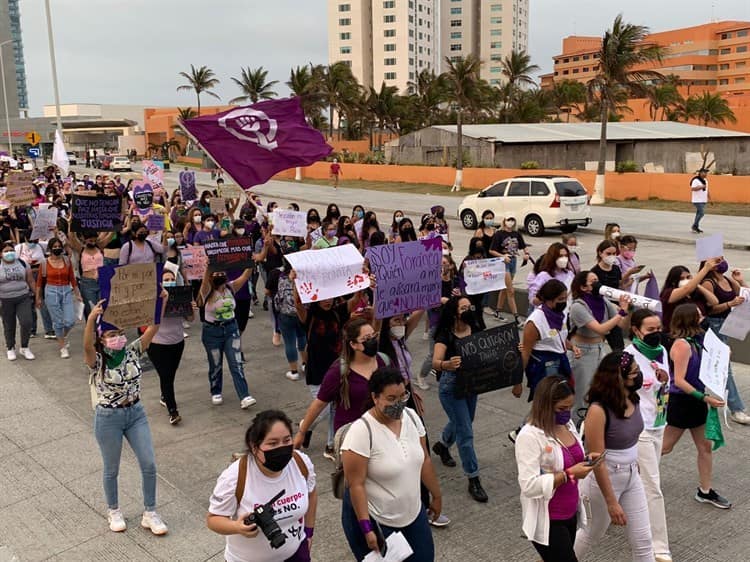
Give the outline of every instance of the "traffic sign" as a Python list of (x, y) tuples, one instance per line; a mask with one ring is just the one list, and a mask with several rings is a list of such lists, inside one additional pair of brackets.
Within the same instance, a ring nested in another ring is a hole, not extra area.
[(38, 145), (41, 140), (41, 139), (40, 135), (35, 131), (33, 131), (26, 134), (26, 138), (30, 145), (34, 146)]
[(28, 156), (32, 158), (39, 158), (41, 154), (41, 151), (39, 147), (29, 147), (27, 150)]

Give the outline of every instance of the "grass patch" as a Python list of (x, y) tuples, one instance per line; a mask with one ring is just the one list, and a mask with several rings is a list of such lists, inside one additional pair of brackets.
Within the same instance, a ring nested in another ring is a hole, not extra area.
[[(631, 208), (649, 210), (668, 211), (695, 214), (695, 208), (691, 203), (687, 202), (662, 200), (657, 198), (650, 198), (648, 201), (627, 199), (623, 201), (608, 200), (605, 205), (608, 207)], [(739, 203), (710, 203), (706, 209), (707, 214), (714, 215), (737, 216), (750, 216), (750, 205)]]
[[(340, 181), (340, 187), (350, 189), (365, 189), (392, 192), (451, 196), (462, 197), (477, 192), (477, 190), (464, 188), (461, 192), (451, 192), (451, 186), (422, 183), (393, 182), (361, 180), (355, 180), (343, 178)], [(301, 183), (316, 185), (331, 185), (331, 182), (321, 179), (303, 179)]]

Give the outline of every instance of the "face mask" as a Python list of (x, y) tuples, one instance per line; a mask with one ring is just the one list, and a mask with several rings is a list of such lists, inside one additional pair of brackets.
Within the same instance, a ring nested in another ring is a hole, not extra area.
[(5, 252), (3, 255), (3, 260), (6, 262), (10, 263), (15, 261), (16, 257), (16, 253), (13, 251), (8, 251), (10, 252)]
[(710, 327), (710, 324), (708, 318), (703, 318), (700, 323), (699, 326), (704, 332), (707, 332)]
[(35, 248), (38, 244), (37, 242), (33, 242), (29, 241), (28, 243), (27, 241), (27, 246), (31, 248)]
[(206, 221), (205, 224), (206, 227), (210, 229), (213, 229), (215, 222), (213, 221)]
[(655, 332), (643, 335), (641, 339), (646, 345), (650, 347), (655, 348), (661, 345), (662, 337), (662, 333), (659, 331)]
[(565, 410), (563, 411), (555, 411), (555, 423), (558, 425), (567, 425), (571, 419), (571, 410)]
[(163, 287), (166, 288), (176, 287), (176, 281), (163, 281), (162, 284)]
[(401, 325), (391, 326), (390, 331), (391, 335), (393, 339), (401, 339), (405, 337), (406, 326)]
[(635, 257), (636, 253), (634, 250), (625, 250), (621, 252), (622, 256), (626, 259), (631, 260)]
[(399, 401), (394, 404), (389, 404), (383, 408), (383, 414), (392, 419), (398, 420), (401, 419), (404, 410), (406, 406), (406, 402)]
[(603, 285), (599, 282), (597, 281), (592, 284), (592, 294), (595, 296), (599, 296), (599, 293)]
[(273, 472), (281, 472), (288, 464), (291, 460), (293, 455), (293, 445), (287, 445), (268, 450), (263, 452), (265, 459), (266, 460), (262, 463), (264, 467)]
[(209, 206), (210, 204), (211, 199), (210, 198), (206, 198), (205, 201), (205, 205)]
[(728, 262), (724, 261), (723, 259), (716, 267), (716, 272), (723, 275), (724, 274), (728, 271), (729, 267)]
[(235, 229), (236, 234), (240, 236), (243, 236), (245, 233), (245, 229), (243, 228), (237, 228), (239, 229)]
[(620, 232), (612, 232), (610, 236), (611, 238), (612, 239), (616, 239), (620, 237)]
[(440, 211), (436, 213), (436, 218), (440, 219), (441, 221), (444, 217), (444, 212), (442, 211)]
[(617, 257), (613, 255), (607, 255), (602, 258), (602, 262), (609, 266), (611, 266), (615, 265), (617, 261)]
[(356, 210), (355, 216), (360, 219), (362, 219), (364, 215), (363, 211), (359, 210), (357, 212)]
[(326, 234), (328, 238), (332, 238), (335, 237), (336, 233), (336, 230), (331, 229), (326, 231)]
[(398, 224), (402, 221), (404, 217), (402, 216), (396, 216), (394, 220), (395, 221), (397, 225)]
[(559, 302), (554, 305), (553, 310), (558, 313), (563, 313), (566, 308), (567, 304), (566, 302)]
[(435, 229), (435, 225), (431, 223), (430, 223), (426, 225), (425, 228), (426, 231), (432, 231)]
[(364, 348), (363, 351), (364, 354), (369, 357), (373, 357), (377, 354), (378, 350), (378, 341), (376, 338), (372, 338), (362, 343)]
[(644, 374), (640, 373), (634, 378), (636, 379), (632, 379), (632, 386), (628, 387), (628, 389), (634, 392), (638, 390), (642, 387), (643, 383), (643, 375)]
[(119, 335), (117, 336), (109, 337), (104, 339), (104, 345), (108, 350), (117, 351), (121, 351), (125, 346), (127, 342), (127, 339), (125, 335)]
[(202, 219), (202, 217), (198, 215), (194, 215), (193, 220), (194, 223), (200, 223)]
[(469, 325), (473, 322), (474, 318), (473, 312), (470, 310), (464, 310), (459, 316), (460, 320), (465, 324)]
[(178, 257), (176, 256), (172, 256), (174, 257), (169, 257), (168, 256), (167, 261), (171, 263), (178, 264)]
[(96, 248), (96, 243), (86, 242), (86, 247), (90, 249), (92, 249)]
[(681, 279), (678, 284), (678, 287), (684, 287), (690, 283), (690, 279)]
[(493, 227), (494, 225), (494, 219), (484, 219), (484, 223), (486, 227)]
[(445, 249), (443, 250), (442, 251), (442, 255), (448, 257), (446, 256), (450, 256), (451, 253), (450, 250)]
[(218, 288), (225, 284), (227, 282), (227, 278), (226, 275), (219, 275), (221, 276), (216, 276), (212, 277), (212, 284), (214, 288)]
[(175, 244), (175, 239), (173, 238), (168, 238), (167, 240), (167, 244), (170, 248), (174, 246)]
[(146, 232), (141, 232), (136, 235), (136, 239), (139, 241), (145, 241), (148, 235)]
[(558, 269), (566, 269), (568, 265), (569, 261), (569, 257), (559, 257), (555, 262)]
[(51, 253), (56, 256), (58, 256), (62, 255), (63, 251), (63, 249), (58, 247), (51, 249)]

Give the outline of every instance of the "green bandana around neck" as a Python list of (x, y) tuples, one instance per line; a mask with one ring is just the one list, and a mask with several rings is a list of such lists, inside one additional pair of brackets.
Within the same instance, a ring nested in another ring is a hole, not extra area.
[(119, 366), (122, 362), (125, 357), (126, 351), (125, 347), (124, 349), (118, 351), (110, 352), (105, 351), (104, 355), (107, 368), (111, 369)]
[(662, 357), (665, 351), (664, 347), (660, 345), (656, 347), (652, 347), (648, 345), (640, 339), (635, 336), (632, 341), (635, 348), (643, 355), (651, 361), (657, 360), (658, 358)]

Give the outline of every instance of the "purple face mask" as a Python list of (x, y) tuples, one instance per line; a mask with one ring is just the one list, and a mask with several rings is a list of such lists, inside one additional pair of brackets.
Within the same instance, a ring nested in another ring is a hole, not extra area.
[(723, 260), (717, 265), (715, 270), (720, 274), (724, 274), (728, 271), (729, 267), (727, 260)]
[(563, 411), (555, 411), (555, 423), (559, 425), (567, 425), (571, 419), (571, 410), (565, 410)]

